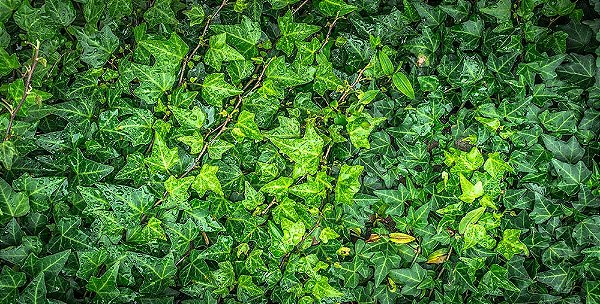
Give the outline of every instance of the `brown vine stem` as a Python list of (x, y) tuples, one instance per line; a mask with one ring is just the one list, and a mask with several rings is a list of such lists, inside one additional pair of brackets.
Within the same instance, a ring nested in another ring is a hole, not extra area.
[(338, 11), (335, 18), (329, 26), (328, 31), (325, 38), (318, 51), (319, 52), (323, 51), (322, 50), (329, 41), (331, 34), (338, 20), (340, 19), (339, 13)]
[(10, 117), (4, 139), (4, 141), (8, 141), (11, 136), (11, 132), (15, 118), (17, 114), (25, 102), (28, 96), (32, 89), (31, 86), (31, 79), (39, 60), (39, 56), (40, 42), (38, 40), (35, 45), (33, 45), (34, 49), (34, 53), (32, 59), (32, 64), (27, 69), (25, 76), (24, 90), (23, 95), (21, 99), (16, 108), (12, 109), (10, 112)]
[(276, 201), (276, 198), (273, 198), (272, 200), (266, 208), (261, 212), (261, 216), (263, 216), (268, 212), (271, 207), (275, 205)]
[(366, 69), (370, 67), (369, 63), (368, 65), (358, 71), (357, 75), (354, 81), (350, 86), (350, 87), (345, 90), (344, 91), (338, 101), (338, 105), (340, 105), (348, 98), (350, 93), (363, 78), (363, 75)]
[(294, 15), (306, 4), (310, 1), (308, 0), (304, 0), (301, 4), (294, 9), (292, 10), (291, 14)]
[[(226, 119), (222, 124), (217, 127), (218, 131), (216, 135), (207, 143), (204, 144), (203, 148), (199, 154), (194, 161), (194, 164), (183, 173), (180, 177), (181, 178), (185, 177), (199, 165), (202, 158), (208, 147), (225, 131), (228, 124), (232, 119), (234, 114), (235, 114), (241, 105), (244, 97), (260, 86), (266, 70), (271, 62), (272, 62), (273, 58), (270, 58), (264, 65), (261, 73), (257, 79), (253, 87), (246, 94), (242, 94), (238, 95), (238, 100), (234, 108), (228, 115)], [(194, 247), (192, 242), (189, 247), (185, 254), (176, 262), (176, 266), (180, 264), (185, 258), (189, 256)], [(210, 243), (206, 232), (202, 231), (202, 234), (206, 245), (209, 245)], [(168, 193), (164, 193), (162, 198), (154, 204), (153, 208), (154, 207), (158, 206), (164, 199)], [(254, 80), (252, 79), (243, 87), (243, 91), (249, 87)], [(214, 130), (205, 135), (206, 140), (210, 134), (214, 132)]]
[(194, 56), (201, 46), (204, 45), (204, 39), (208, 31), (209, 27), (211, 23), (216, 17), (220, 12), (224, 6), (228, 4), (228, 0), (223, 0), (222, 2), (215, 12), (208, 17), (207, 19), (201, 35), (197, 44), (193, 50), (189, 55), (185, 57), (181, 68), (179, 73), (179, 77), (178, 86), (182, 85), (186, 67), (189, 62)]

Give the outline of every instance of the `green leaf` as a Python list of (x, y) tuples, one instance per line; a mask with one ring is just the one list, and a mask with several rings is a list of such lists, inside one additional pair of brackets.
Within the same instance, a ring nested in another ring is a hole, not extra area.
[(29, 200), (28, 196), (24, 193), (20, 192), (15, 192), (10, 185), (5, 182), (1, 177), (0, 180), (0, 208), (1, 214), (13, 217), (20, 217), (26, 215), (30, 209)]
[(178, 151), (178, 147), (169, 148), (163, 140), (161, 136), (158, 132), (155, 132), (154, 139), (154, 143), (152, 147), (152, 151), (151, 156), (144, 160), (150, 170), (154, 172), (164, 172), (169, 173), (174, 166), (179, 163)]
[(221, 66), (223, 62), (227, 62), (239, 60), (245, 60), (244, 56), (232, 47), (226, 44), (226, 33), (221, 34), (210, 37), (209, 44), (209, 48), (206, 53), (204, 59), (207, 64), (212, 67), (216, 70), (221, 70)]
[(110, 58), (113, 52), (115, 52), (119, 44), (119, 38), (115, 36), (109, 26), (105, 25), (99, 32), (88, 33), (83, 29), (75, 29), (75, 34), (79, 43), (84, 51), (81, 56), (81, 60), (94, 68), (102, 67)]
[(411, 83), (410, 82), (405, 74), (399, 71), (397, 71), (397, 72), (393, 74), (392, 79), (394, 85), (400, 92), (406, 96), (411, 99), (415, 99), (415, 93)]
[(348, 118), (346, 127), (351, 141), (355, 148), (363, 148), (370, 149), (370, 144), (368, 138), (372, 131), (380, 124), (387, 119), (384, 117), (372, 117), (367, 113), (364, 112), (359, 115), (354, 115)]
[(47, 303), (46, 293), (47, 292), (44, 273), (39, 273), (26, 287), (23, 292), (20, 298), (20, 303), (25, 303), (38, 304)]
[(170, 36), (168, 40), (158, 39), (145, 39), (139, 42), (139, 46), (147, 50), (154, 56), (155, 62), (154, 66), (160, 70), (169, 71), (173, 74), (179, 70), (181, 60), (187, 55), (189, 48), (183, 39), (173, 32)]
[(572, 164), (578, 162), (582, 158), (584, 154), (584, 150), (579, 143), (575, 136), (573, 136), (566, 142), (560, 140), (552, 136), (545, 134), (542, 135), (543, 142), (545, 146), (553, 155), (557, 159), (563, 162), (571, 163)]
[(481, 197), (484, 193), (483, 185), (481, 181), (476, 182), (478, 183), (473, 184), (466, 178), (460, 172), (459, 175), (460, 181), (460, 185), (462, 192), (459, 198), (463, 201), (469, 203), (474, 202), (477, 198)]
[(487, 294), (498, 294), (500, 288), (508, 291), (517, 292), (520, 290), (512, 282), (508, 280), (508, 270), (496, 264), (492, 264), (488, 271), (483, 275), (479, 288), (481, 290)]
[(95, 183), (101, 180), (112, 172), (115, 169), (111, 166), (99, 163), (91, 160), (84, 157), (83, 153), (79, 149), (75, 149), (75, 154), (69, 156), (69, 163), (72, 169), (75, 174), (75, 180), (76, 184), (81, 185), (90, 185)]
[(293, 179), (306, 174), (314, 175), (317, 172), (321, 159), (323, 153), (324, 141), (312, 125), (308, 125), (304, 135), (302, 138), (283, 138), (269, 137), (270, 141), (283, 153), (290, 158), (294, 164)]
[(146, 214), (148, 214), (154, 204), (155, 198), (148, 190), (145, 186), (138, 188), (138, 189), (126, 186), (106, 184), (98, 184), (97, 187), (102, 193), (109, 203), (117, 220), (122, 227), (129, 228), (138, 226), (141, 222), (142, 217)]
[(238, 278), (237, 293), (237, 299), (244, 302), (251, 301), (254, 299), (257, 299), (264, 295), (264, 291), (260, 287), (253, 283), (251, 276), (246, 275), (242, 275)]
[(458, 227), (459, 227), (459, 233), (464, 234), (467, 227), (468, 226), (477, 223), (477, 222), (481, 217), (484, 213), (486, 209), (486, 207), (482, 207), (475, 209), (468, 212), (461, 220)]
[(0, 77), (3, 77), (9, 74), (14, 69), (16, 69), (20, 67), (19, 61), (18, 60), (16, 54), (9, 55), (4, 49), (0, 47)]
[(391, 270), (399, 267), (402, 260), (400, 256), (395, 254), (386, 254), (378, 250), (372, 257), (370, 261), (374, 266), (374, 282), (377, 286), (384, 280)]
[(7, 303), (11, 303), (16, 301), (19, 295), (19, 288), (25, 285), (26, 281), (26, 277), (24, 273), (15, 271), (6, 265), (2, 267), (2, 271), (0, 274), (0, 300)]
[(484, 170), (488, 173), (494, 178), (500, 178), (507, 172), (514, 172), (513, 168), (506, 162), (502, 158), (499, 153), (495, 152), (489, 154), (484, 164)]
[(201, 25), (203, 22), (205, 18), (205, 12), (201, 5), (195, 4), (190, 8), (191, 9), (185, 11), (184, 13), (188, 18), (190, 21), (190, 26)]
[(176, 272), (175, 262), (172, 254), (166, 254), (163, 258), (159, 258), (144, 254), (128, 252), (128, 255), (132, 262), (144, 277), (143, 282), (139, 290), (141, 294), (161, 294), (168, 286), (172, 286), (173, 282), (172, 282)]
[(354, 196), (360, 189), (361, 184), (359, 180), (360, 176), (365, 168), (359, 165), (353, 166), (349, 166), (344, 163), (340, 169), (336, 184), (335, 191), (335, 199), (337, 203), (352, 205)]
[(255, 140), (262, 140), (262, 135), (254, 119), (255, 118), (255, 114), (245, 110), (243, 110), (239, 115), (236, 123), (234, 127), (231, 132), (239, 140), (247, 137), (247, 138)]
[(258, 53), (257, 45), (261, 37), (262, 33), (261, 29), (258, 23), (253, 21), (246, 16), (242, 16), (242, 20), (240, 24), (229, 25), (219, 24), (211, 25), (211, 29), (217, 34), (226, 33), (226, 43), (236, 48), (246, 59), (250, 59), (256, 56)]
[(567, 293), (573, 288), (575, 280), (576, 273), (571, 268), (564, 264), (559, 264), (554, 267), (554, 269), (538, 273), (535, 278), (536, 280), (549, 286), (559, 293)]
[(196, 106), (191, 109), (193, 110), (184, 109), (177, 107), (173, 107), (170, 109), (173, 113), (178, 122), (183, 128), (188, 129), (195, 131), (201, 129), (203, 125), (206, 118), (206, 115), (202, 109)]
[(157, 0), (152, 7), (145, 12), (143, 16), (146, 21), (147, 21), (151, 28), (159, 24), (170, 25), (177, 25), (178, 21), (176, 18), (175, 14), (171, 8), (171, 0)]
[(342, 297), (344, 294), (333, 287), (329, 284), (327, 277), (323, 276), (319, 276), (316, 281), (311, 291), (312, 295), (318, 300), (320, 301), (324, 299), (335, 298)]
[(293, 22), (293, 17), (290, 10), (283, 16), (278, 18), (277, 21), (278, 26), (281, 33), (281, 36), (277, 42), (276, 48), (284, 52), (288, 55), (290, 55), (294, 49), (295, 43), (303, 41), (311, 35), (319, 31), (321, 27), (304, 23), (297, 23)]
[(581, 160), (574, 165), (562, 162), (556, 159), (552, 159), (551, 163), (560, 179), (557, 185), (559, 189), (571, 195), (577, 192), (579, 188), (579, 185), (584, 183), (588, 178), (591, 174), (591, 172), (585, 165)]
[(199, 174), (195, 177), (192, 187), (198, 194), (201, 197), (205, 195), (206, 191), (211, 191), (218, 195), (223, 196), (224, 194), (222, 190), (220, 182), (216, 175), (216, 174), (220, 167), (204, 164), (201, 169)]
[(95, 293), (97, 299), (105, 301), (110, 301), (118, 296), (121, 293), (117, 287), (117, 277), (119, 270), (120, 263), (116, 263), (108, 269), (103, 275), (97, 278), (95, 277), (91, 277), (86, 287), (88, 290)]
[(210, 74), (205, 77), (204, 82), (202, 86), (202, 98), (208, 103), (215, 106), (221, 106), (223, 99), (238, 95), (244, 92), (237, 89), (233, 86), (224, 81), (224, 74), (220, 73), (213, 73), (215, 74)]
[(357, 9), (357, 7), (353, 5), (350, 5), (344, 2), (344, 0), (322, 0), (318, 2), (318, 7), (320, 12), (327, 16), (333, 17), (334, 16), (343, 16)]
[(397, 283), (401, 283), (402, 287), (401, 294), (406, 295), (410, 295), (415, 296), (419, 294), (420, 290), (419, 286), (424, 280), (426, 276), (426, 270), (422, 268), (419, 264), (415, 263), (411, 268), (403, 269), (394, 269), (390, 271), (389, 276), (393, 281)]
[(496, 252), (500, 253), (508, 260), (512, 259), (515, 254), (523, 253), (528, 256), (529, 255), (529, 251), (525, 244), (522, 243), (519, 239), (521, 232), (519, 229), (507, 229), (503, 231), (503, 238), (498, 244), (496, 248)]

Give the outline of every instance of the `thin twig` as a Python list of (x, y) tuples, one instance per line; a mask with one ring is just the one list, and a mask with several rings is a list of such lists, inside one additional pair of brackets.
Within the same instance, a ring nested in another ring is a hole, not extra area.
[(292, 10), (291, 14), (294, 15), (307, 3), (310, 1), (308, 0), (304, 0), (301, 4), (294, 9)]
[(322, 52), (321, 51), (329, 41), (331, 33), (337, 22), (340, 18), (339, 13), (339, 11), (336, 15), (335, 19), (333, 21), (329, 26), (328, 31), (325, 38), (318, 51), (318, 52)]
[(273, 198), (273, 199), (268, 205), (261, 213), (261, 216), (263, 216), (268, 212), (271, 207), (275, 205), (276, 201), (276, 198)]
[(185, 57), (180, 71), (179, 76), (178, 86), (182, 85), (186, 67), (189, 62), (194, 56), (201, 46), (204, 45), (204, 39), (208, 31), (209, 27), (211, 23), (216, 17), (225, 5), (227, 4), (228, 0), (223, 0), (221, 4), (214, 13), (210, 15), (207, 19), (201, 35), (197, 44), (193, 50), (189, 55)]
[(9, 140), (11, 135), (11, 130), (13, 126), (14, 120), (17, 114), (25, 102), (28, 96), (32, 89), (31, 86), (31, 79), (36, 67), (39, 60), (39, 56), (40, 42), (36, 40), (36, 44), (34, 47), (34, 54), (32, 58), (32, 62), (31, 66), (27, 68), (27, 72), (25, 75), (24, 91), (21, 99), (16, 108), (12, 109), (5, 136), (4, 141)]
[(340, 104), (341, 105), (349, 95), (350, 93), (362, 79), (363, 73), (364, 73), (366, 69), (370, 67), (369, 65), (365, 66), (365, 67), (358, 71), (358, 73), (354, 81), (347, 90), (344, 91), (338, 102), (338, 104)]

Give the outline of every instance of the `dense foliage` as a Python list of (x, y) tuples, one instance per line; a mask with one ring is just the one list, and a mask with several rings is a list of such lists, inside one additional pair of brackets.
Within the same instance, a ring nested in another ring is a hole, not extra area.
[(0, 131), (0, 303), (337, 303), (600, 303), (600, 143), (600, 0), (442, 0), (223, 0), (186, 1), (182, 0), (0, 0)]

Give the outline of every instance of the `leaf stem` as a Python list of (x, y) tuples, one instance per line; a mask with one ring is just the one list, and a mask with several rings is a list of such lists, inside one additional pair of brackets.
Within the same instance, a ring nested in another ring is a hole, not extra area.
[(25, 76), (24, 90), (23, 95), (21, 99), (16, 108), (13, 109), (9, 112), (11, 113), (6, 132), (4, 139), (4, 141), (8, 141), (11, 136), (11, 131), (13, 126), (14, 120), (17, 114), (24, 104), (28, 96), (32, 89), (31, 86), (31, 79), (39, 60), (39, 54), (40, 44), (39, 39), (34, 46), (34, 53), (32, 59), (32, 64), (27, 69)]

